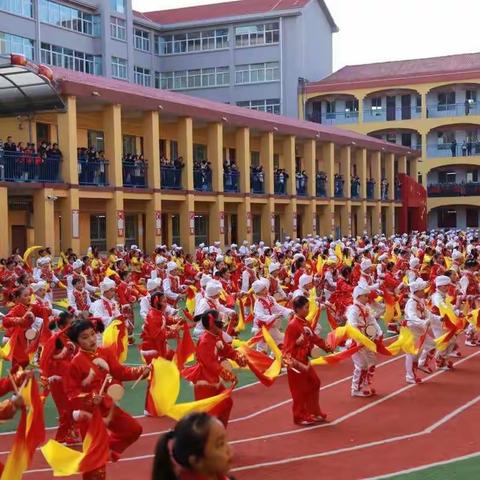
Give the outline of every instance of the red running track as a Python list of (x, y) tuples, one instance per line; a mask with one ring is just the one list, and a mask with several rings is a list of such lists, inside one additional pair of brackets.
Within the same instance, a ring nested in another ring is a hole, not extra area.
[[(480, 416), (480, 384), (477, 379), (480, 366), (480, 349), (463, 350), (464, 357), (458, 361), (455, 371), (437, 372), (427, 377), (422, 385), (407, 385), (404, 380), (404, 359), (380, 357), (381, 363), (376, 373), (375, 384), (379, 395), (366, 399), (349, 397), (352, 362), (317, 369), (322, 381), (321, 406), (329, 415), (330, 423), (304, 428), (297, 427), (292, 423), (288, 387), (284, 375), (270, 389), (256, 385), (236, 391), (234, 395), (235, 405), (229, 430), (230, 439), (235, 451), (234, 475), (239, 480), (253, 480), (318, 478), (320, 471), (322, 478), (341, 480), (362, 479), (457, 457), (478, 451), (478, 427)], [(160, 433), (173, 423), (165, 419), (140, 418), (145, 434), (124, 455), (121, 461), (108, 467), (109, 477), (119, 480), (149, 479), (154, 447)], [(45, 480), (53, 478), (39, 451), (25, 479)], [(5, 456), (12, 439), (11, 435), (0, 436), (0, 448)]]

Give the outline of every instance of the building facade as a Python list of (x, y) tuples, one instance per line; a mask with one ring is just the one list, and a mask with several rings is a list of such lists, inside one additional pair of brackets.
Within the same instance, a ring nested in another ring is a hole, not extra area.
[(131, 0), (0, 0), (0, 54), (21, 53), (35, 62), (152, 87), (179, 91), (203, 98), (268, 112), (296, 117), (298, 113), (297, 93), (299, 78), (320, 78), (330, 74), (332, 67), (332, 33), (338, 30), (323, 0), (243, 0), (218, 4), (162, 11), (140, 13), (132, 9)]
[[(171, 92), (57, 68), (54, 73), (67, 111), (0, 118), (0, 129), (4, 140), (10, 135), (15, 142), (59, 142), (61, 157), (34, 162), (24, 155), (2, 153), (2, 175), (0, 179), (0, 221), (8, 227), (8, 234), (0, 237), (0, 258), (16, 247), (23, 249), (30, 245), (50, 245), (56, 252), (69, 247), (84, 253), (91, 243), (103, 250), (117, 244), (137, 244), (150, 251), (158, 244), (179, 244), (191, 252), (196, 244), (220, 240), (221, 244), (281, 240), (315, 234), (336, 236), (384, 233), (390, 235), (401, 229), (407, 230), (407, 199), (417, 184), (407, 173), (417, 171), (417, 152), (370, 137), (304, 121), (241, 108)], [(125, 143), (138, 146), (145, 159), (132, 164), (124, 159)], [(198, 175), (199, 155), (210, 162), (210, 173)], [(405, 189), (402, 195), (393, 186), (397, 175), (402, 176)], [(382, 172), (387, 176), (390, 188), (381, 187)], [(274, 173), (279, 168), (290, 175), (281, 179)], [(81, 148), (89, 142), (93, 146), (89, 150)], [(352, 170), (357, 180), (351, 182)], [(294, 174), (303, 171), (300, 179)]]
[(417, 177), (428, 190), (428, 225), (429, 229), (442, 228), (479, 228), (480, 185), (479, 181), (480, 155), (480, 53), (461, 55), (345, 67), (320, 81), (308, 84), (305, 95), (300, 97), (299, 104), (307, 119), (323, 124), (332, 125), (370, 135), (421, 152), (421, 160), (418, 164)]

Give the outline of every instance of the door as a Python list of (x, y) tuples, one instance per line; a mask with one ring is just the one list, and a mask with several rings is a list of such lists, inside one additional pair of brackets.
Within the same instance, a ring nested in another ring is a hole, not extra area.
[(402, 95), (401, 98), (401, 105), (402, 119), (411, 119), (411, 95)]
[(479, 220), (478, 215), (479, 217), (478, 208), (467, 208), (466, 211), (466, 227), (469, 228), (478, 228), (479, 224)]
[(321, 123), (322, 113), (321, 102), (313, 102), (312, 104), (312, 108), (311, 121), (318, 123)]
[(402, 146), (411, 147), (411, 145), (412, 135), (409, 133), (403, 133), (402, 132), (401, 137)]
[(135, 213), (131, 215), (125, 215), (125, 246), (129, 248), (133, 245), (138, 245), (138, 217)]
[(195, 215), (194, 221), (195, 237), (195, 245), (197, 246), (201, 243), (209, 244), (208, 235), (209, 226), (208, 223), (208, 215)]
[(169, 229), (168, 226), (168, 214), (163, 213), (161, 216), (162, 234), (162, 243), (166, 245), (171, 245), (171, 243), (168, 234)]
[(27, 247), (27, 230), (25, 225), (11, 225), (12, 243), (12, 252), (18, 247), (22, 256)]
[(252, 216), (252, 238), (253, 242), (258, 244), (261, 240), (261, 215), (255, 214), (253, 215)]
[(230, 217), (230, 225), (231, 243), (239, 244), (238, 243), (238, 219), (237, 214), (231, 214)]
[(395, 111), (396, 109), (396, 97), (394, 96), (387, 96), (386, 99), (386, 108), (387, 106), (386, 119), (388, 121), (392, 121), (396, 119)]
[(37, 146), (40, 146), (42, 142), (46, 142), (46, 143), (50, 142), (50, 126), (51, 125), (38, 122), (36, 124), (36, 130)]

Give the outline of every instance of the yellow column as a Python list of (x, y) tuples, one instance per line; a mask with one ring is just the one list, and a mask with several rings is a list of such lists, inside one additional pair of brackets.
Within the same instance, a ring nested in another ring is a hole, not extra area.
[(167, 225), (162, 225), (161, 198), (161, 193), (154, 191), (151, 199), (147, 201), (146, 208), (145, 237), (145, 247), (147, 252), (153, 252), (157, 245), (162, 244), (163, 229), (167, 229)]
[[(286, 219), (285, 230), (288, 236), (292, 238), (298, 238), (297, 232), (298, 228), (297, 221), (297, 203), (296, 198), (292, 198), (286, 207), (285, 211)], [(311, 233), (310, 231), (305, 233)]]
[(123, 197), (123, 191), (115, 191), (112, 198), (107, 200), (106, 205), (106, 232), (107, 250), (119, 244), (123, 245), (125, 242), (125, 217)]
[(407, 172), (407, 157), (405, 156), (400, 156), (398, 159), (398, 173), (406, 174)]
[(316, 217), (316, 204), (315, 200), (311, 200), (308, 205), (303, 205), (304, 213), (300, 219), (302, 230), (303, 236), (310, 234), (315, 235), (316, 233)]
[(327, 198), (334, 198), (334, 158), (335, 146), (333, 142), (329, 142), (323, 145), (323, 153), (325, 168), (325, 172), (327, 176), (327, 183), (326, 187), (327, 193)]
[(61, 166), (61, 175), (64, 182), (71, 185), (78, 185), (78, 173), (77, 130), (76, 97), (69, 96), (66, 100), (66, 105), (67, 109), (66, 113), (57, 114), (58, 133), (59, 147), (63, 155)]
[(251, 204), (250, 197), (246, 196), (242, 202), (238, 204), (238, 238), (239, 244), (246, 240), (250, 245), (252, 242), (252, 236), (253, 238), (252, 230), (253, 226), (252, 223)]
[(295, 136), (289, 134), (283, 141), (283, 150), (282, 154), (284, 158), (284, 166), (289, 176), (287, 192), (290, 195), (296, 195), (296, 186), (295, 171), (296, 167), (295, 158)]
[(209, 211), (209, 243), (212, 244), (216, 241), (220, 241), (221, 247), (223, 248), (225, 244), (225, 220), (224, 195), (220, 193), (217, 197), (217, 201), (210, 204)]
[[(185, 194), (185, 200), (181, 202), (180, 213), (180, 235), (183, 248), (185, 252), (194, 252), (195, 248), (194, 223), (194, 215), (195, 211), (194, 198), (193, 194)], [(192, 163), (190, 163), (190, 169), (192, 169)], [(193, 182), (193, 175), (192, 180)]]
[(423, 120), (427, 119), (427, 93), (429, 92), (421, 92), (421, 119)]
[(261, 240), (265, 242), (265, 244), (270, 246), (273, 245), (274, 239), (274, 217), (275, 211), (274, 206), (274, 202), (273, 198), (269, 198), (267, 202), (262, 206), (262, 211), (261, 215), (262, 219), (261, 232)]
[[(236, 160), (240, 173), (240, 193), (250, 193), (250, 165), (251, 161), (250, 144), (250, 133), (249, 129), (245, 127), (237, 128), (235, 139), (236, 139)], [(239, 219), (239, 228), (242, 222)]]
[(381, 234), (382, 229), (381, 206), (381, 202), (376, 200), (375, 205), (373, 210), (372, 223), (372, 230), (371, 235)]
[(0, 236), (0, 258), (7, 258), (11, 253), (11, 248), (9, 240), (11, 234), (10, 230), (8, 210), (8, 189), (5, 187), (0, 187), (0, 223), (9, 231), (4, 231), (4, 234)]
[(344, 198), (351, 198), (351, 146), (344, 146), (341, 148), (340, 169), (340, 173), (343, 177), (344, 183)]
[(35, 238), (35, 244), (44, 246), (45, 247), (50, 247), (53, 251), (55, 247), (54, 213), (54, 200), (50, 199), (53, 197), (53, 189), (49, 188), (44, 188), (35, 192), (33, 196), (34, 204), (33, 223)]
[(357, 231), (359, 232), (356, 234), (360, 236), (366, 234), (368, 229), (367, 222), (367, 205), (365, 200), (364, 199), (361, 203), (359, 210), (358, 208), (357, 221)]
[(376, 201), (381, 198), (381, 151), (377, 151), (372, 153), (371, 158), (371, 165), (372, 177), (375, 181), (374, 192), (374, 200)]
[(320, 225), (318, 226), (319, 230), (321, 236), (327, 236), (331, 234), (331, 217), (330, 204), (326, 205), (322, 205), (318, 207), (320, 215)]
[(395, 232), (395, 209), (394, 204), (390, 204), (387, 206), (386, 219), (385, 232), (387, 236), (392, 236)]
[(364, 109), (364, 100), (365, 96), (357, 96), (358, 102), (358, 123), (362, 124), (364, 121), (364, 113), (363, 115)]
[(82, 253), (80, 246), (80, 220), (79, 197), (79, 192), (77, 188), (72, 188), (68, 191), (68, 195), (66, 198), (59, 200), (60, 204), (61, 220), (61, 241), (60, 248), (64, 251), (71, 247), (73, 251), (78, 254)]
[(212, 173), (212, 183), (213, 191), (218, 192), (223, 192), (223, 124), (219, 122), (208, 125), (208, 132), (207, 157), (211, 163)]
[(341, 206), (341, 232), (343, 236), (350, 236), (351, 234), (352, 229), (351, 206), (351, 201), (349, 200), (344, 203), (346, 204)]
[(329, 203), (330, 222), (329, 235), (335, 237), (335, 230), (336, 225), (335, 220), (335, 202), (332, 198)]
[[(416, 158), (410, 160), (410, 176), (413, 180), (418, 181), (418, 158)], [(423, 184), (426, 185), (426, 175), (425, 173), (423, 180)]]
[[(103, 112), (103, 125), (105, 145), (105, 158), (109, 161), (108, 170), (108, 183), (114, 187), (123, 187), (123, 170), (122, 165), (123, 145), (122, 136), (121, 113), (121, 106), (117, 104), (115, 105), (108, 105)], [(113, 246), (112, 244), (109, 248)]]
[(309, 140), (305, 140), (303, 147), (303, 166), (308, 176), (307, 195), (314, 197), (316, 196), (316, 141), (312, 139), (307, 139)]
[[(142, 130), (143, 134), (143, 148), (144, 158), (148, 160), (148, 187), (152, 189), (160, 189), (160, 161), (159, 142), (160, 138), (159, 133), (159, 115), (157, 111), (149, 111), (144, 113), (143, 120), (143, 126)], [(146, 226), (147, 230), (150, 228), (151, 224), (147, 219)]]
[(394, 161), (395, 157), (394, 153), (387, 153), (385, 156), (385, 173), (386, 179), (389, 185), (388, 190), (388, 200), (394, 200), (395, 188), (394, 182), (395, 178), (394, 173)]
[(183, 157), (183, 159), (185, 166), (182, 171), (182, 180), (183, 188), (190, 192), (194, 190), (193, 173), (193, 122), (191, 117), (184, 117), (178, 120), (178, 142), (179, 156)]
[(274, 139), (272, 132), (267, 132), (262, 134), (261, 138), (260, 157), (260, 162), (263, 167), (264, 171), (264, 176), (265, 194), (274, 195), (274, 178), (273, 173)]
[(365, 199), (367, 195), (367, 150), (364, 148), (356, 150), (356, 158), (357, 174), (360, 179), (360, 198)]

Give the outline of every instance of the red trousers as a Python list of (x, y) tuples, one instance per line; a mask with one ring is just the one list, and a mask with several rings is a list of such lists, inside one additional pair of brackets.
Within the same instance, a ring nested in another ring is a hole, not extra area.
[(319, 394), (321, 382), (312, 366), (310, 366), (308, 370), (297, 373), (288, 368), (288, 382), (293, 401), (292, 408), (294, 422), (299, 422), (313, 416), (318, 416), (322, 414), (319, 404)]
[(49, 387), (59, 415), (59, 423), (55, 438), (55, 440), (61, 443), (75, 435), (76, 426), (72, 416), (72, 410), (66, 395), (64, 387), (63, 380), (50, 383)]
[[(230, 415), (233, 405), (233, 400), (229, 397), (215, 406), (209, 413), (215, 416), (227, 427)], [(194, 390), (195, 400), (199, 400), (212, 397), (221, 393), (226, 389), (222, 384), (218, 387), (209, 385), (195, 385)]]

